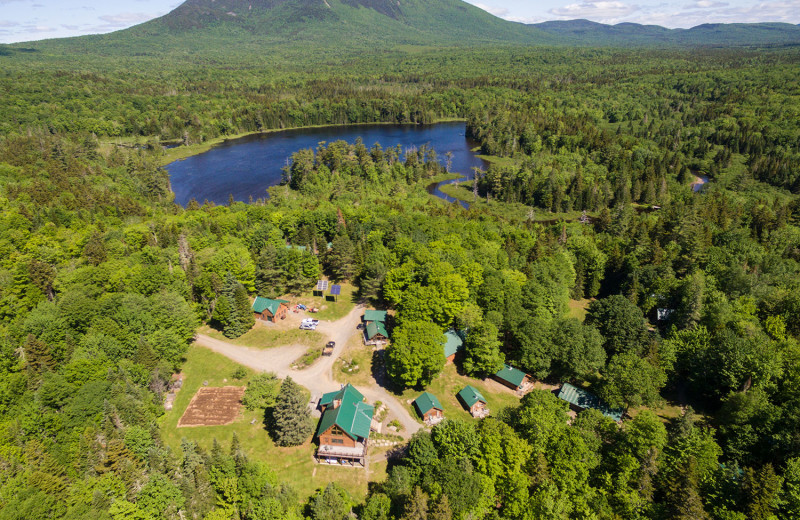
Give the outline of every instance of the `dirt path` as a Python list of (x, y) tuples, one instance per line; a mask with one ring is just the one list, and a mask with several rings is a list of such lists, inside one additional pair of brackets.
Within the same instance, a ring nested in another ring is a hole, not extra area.
[[(356, 328), (363, 314), (364, 306), (356, 306), (348, 315), (334, 322), (321, 321), (316, 330), (325, 336), (325, 342), (333, 341), (337, 344), (332, 355), (320, 358), (309, 367), (302, 370), (291, 369), (291, 364), (306, 352), (307, 347), (302, 345), (293, 345), (270, 348), (265, 350), (239, 346), (201, 334), (197, 335), (194, 343), (223, 355), (240, 364), (258, 371), (274, 372), (280, 378), (290, 377), (309, 390), (314, 398), (318, 398), (324, 393), (338, 389), (341, 385), (333, 380), (333, 365), (342, 353), (351, 337), (360, 333)], [(370, 386), (358, 388), (370, 402), (382, 401), (387, 407), (391, 415), (399, 421), (404, 429), (399, 433), (406, 439), (422, 427), (396, 398), (376, 383)]]

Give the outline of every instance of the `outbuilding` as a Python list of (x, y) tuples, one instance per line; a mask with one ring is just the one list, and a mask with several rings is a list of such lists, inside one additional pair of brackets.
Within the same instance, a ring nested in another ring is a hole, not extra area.
[(507, 364), (504, 364), (503, 368), (491, 377), (505, 386), (521, 393), (529, 389), (532, 384), (532, 380), (530, 376), (520, 370), (513, 367)]
[(453, 362), (458, 354), (464, 350), (464, 335), (463, 331), (458, 331), (451, 329), (446, 332), (445, 335), (444, 354), (447, 361), (449, 363)]
[(413, 403), (420, 416), (426, 424), (435, 424), (439, 422), (443, 419), (443, 408), (435, 395), (428, 392), (424, 392)]
[(254, 302), (252, 309), (256, 319), (269, 322), (273, 322), (279, 319), (285, 319), (289, 310), (288, 306), (289, 302), (284, 300), (270, 299), (261, 297), (257, 297)]
[(457, 397), (473, 417), (485, 417), (489, 412), (486, 400), (479, 391), (470, 385), (468, 385), (458, 393)]
[(572, 409), (579, 412), (586, 409), (596, 409), (605, 416), (610, 418), (617, 422), (621, 421), (623, 415), (625, 411), (621, 408), (613, 408), (591, 392), (567, 383), (565, 383), (560, 390), (558, 396), (561, 399), (567, 401)]

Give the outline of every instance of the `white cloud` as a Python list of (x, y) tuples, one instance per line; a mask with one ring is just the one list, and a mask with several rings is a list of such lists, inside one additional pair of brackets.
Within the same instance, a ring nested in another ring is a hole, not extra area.
[(11, 27), (15, 27), (20, 25), (18, 22), (5, 20), (0, 20), (0, 27), (6, 28)]
[(109, 25), (124, 26), (130, 25), (146, 21), (156, 17), (156, 15), (141, 13), (119, 13), (119, 14), (100, 16), (99, 19), (105, 22)]
[(638, 5), (627, 4), (623, 2), (615, 0), (606, 0), (594, 1), (588, 0), (581, 3), (570, 4), (563, 7), (551, 9), (549, 13), (559, 18), (566, 19), (575, 19), (584, 18), (607, 23), (615, 23), (622, 18), (640, 10)]
[(731, 4), (729, 4), (726, 2), (721, 2), (709, 0), (699, 0), (684, 6), (685, 9), (709, 9), (726, 7)]
[(475, 6), (493, 15), (498, 17), (505, 18), (509, 15), (509, 10), (506, 8), (494, 7), (490, 6), (480, 3), (474, 3)]

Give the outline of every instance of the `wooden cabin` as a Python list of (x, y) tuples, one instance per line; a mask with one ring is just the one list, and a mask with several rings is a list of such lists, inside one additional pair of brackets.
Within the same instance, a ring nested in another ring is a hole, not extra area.
[(288, 301), (282, 300), (270, 299), (261, 297), (257, 297), (254, 302), (252, 308), (256, 319), (269, 322), (274, 322), (279, 319), (281, 320), (285, 319), (289, 310)]
[(456, 356), (464, 350), (464, 332), (450, 329), (445, 334), (444, 354), (447, 362), (450, 363), (454, 362)]
[(489, 412), (486, 400), (478, 390), (471, 386), (469, 384), (457, 394), (458, 398), (473, 417), (485, 417)]
[(426, 424), (435, 424), (439, 422), (443, 419), (443, 408), (437, 398), (432, 394), (428, 392), (423, 392), (413, 403), (418, 413)]
[(323, 413), (317, 431), (319, 446), (316, 456), (317, 462), (330, 464), (365, 465), (368, 440), (375, 407), (364, 402), (364, 396), (349, 384), (337, 391), (324, 394), (320, 400), (319, 405)]
[(617, 422), (621, 421), (624, 414), (625, 410), (621, 408), (612, 408), (600, 398), (588, 391), (565, 382), (560, 390), (558, 396), (561, 399), (568, 402), (571, 409), (577, 412), (588, 409), (596, 409), (605, 416)]
[(507, 387), (520, 393), (527, 391), (532, 386), (533, 380), (529, 375), (509, 365), (504, 364), (503, 368), (491, 377), (495, 380)]
[(385, 343), (388, 339), (388, 333), (383, 322), (373, 321), (367, 323), (364, 330), (365, 344), (370, 345), (379, 345)]

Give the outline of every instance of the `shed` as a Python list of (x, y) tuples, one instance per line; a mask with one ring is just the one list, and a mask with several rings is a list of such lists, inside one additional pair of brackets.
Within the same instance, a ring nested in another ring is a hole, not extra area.
[(261, 297), (257, 297), (254, 302), (252, 309), (256, 319), (259, 319), (263, 321), (273, 322), (277, 319), (285, 319), (289, 309), (288, 304), (289, 302), (285, 300), (271, 299)]
[(444, 354), (448, 362), (453, 362), (457, 354), (463, 351), (464, 347), (464, 332), (451, 329), (444, 334), (445, 335)]
[(470, 385), (468, 385), (457, 394), (458, 398), (470, 413), (475, 417), (483, 416), (488, 414), (487, 402), (486, 400), (479, 391)]
[(373, 310), (369, 310), (365, 310), (363, 318), (363, 321), (367, 323), (372, 322), (377, 322), (386, 323), (387, 311)]
[(504, 385), (514, 390), (521, 391), (531, 384), (531, 377), (525, 373), (505, 363), (502, 369), (492, 376), (492, 378)]
[(428, 392), (424, 392), (413, 402), (421, 418), (427, 423), (437, 422), (443, 418), (443, 408), (435, 395)]
[(618, 422), (621, 421), (624, 411), (622, 408), (612, 408), (600, 398), (588, 391), (565, 382), (559, 392), (558, 397), (563, 400), (567, 401), (574, 410), (579, 411), (587, 409), (595, 409), (599, 411), (604, 415)]

